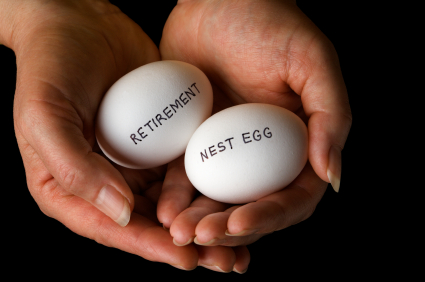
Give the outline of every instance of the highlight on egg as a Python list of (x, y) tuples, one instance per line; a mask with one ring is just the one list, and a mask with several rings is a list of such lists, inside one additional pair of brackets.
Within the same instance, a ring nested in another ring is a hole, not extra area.
[(135, 169), (153, 168), (168, 163), (183, 154), (192, 135), (202, 122), (210, 116), (212, 111), (213, 97), (211, 84), (205, 74), (198, 68), (188, 63), (177, 61), (159, 61), (144, 65), (126, 74), (112, 85), (105, 95), (98, 110), (95, 133), (99, 146), (105, 155), (114, 162), (122, 166)]
[(255, 103), (249, 103), (231, 107), (217, 113), (206, 120), (195, 132), (190, 140), (185, 153), (185, 169), (190, 182), (203, 194), (211, 199), (226, 203), (239, 204), (255, 201), (263, 197), (282, 189), (293, 181), (303, 169), (308, 159), (308, 135), (307, 128), (303, 121), (291, 111), (274, 105)]

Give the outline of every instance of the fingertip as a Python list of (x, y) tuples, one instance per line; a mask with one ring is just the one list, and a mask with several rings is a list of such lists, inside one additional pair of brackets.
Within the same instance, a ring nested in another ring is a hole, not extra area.
[(197, 252), (198, 250), (199, 258), (198, 265), (203, 267), (214, 271), (219, 272), (227, 273), (232, 272), (237, 259), (236, 253), (234, 252), (233, 248), (222, 246), (196, 246)]
[(173, 244), (175, 248), (176, 248), (181, 251), (176, 251), (171, 254), (170, 252), (170, 254), (173, 258), (173, 262), (169, 263), (171, 265), (182, 270), (189, 271), (194, 270), (198, 265), (198, 256), (197, 251), (195, 247), (191, 245), (179, 246), (177, 246)]
[(324, 181), (331, 184), (335, 191), (339, 190), (339, 183), (341, 176), (341, 151), (345, 144), (351, 125), (351, 120), (347, 115), (347, 117), (322, 113), (319, 112), (312, 115), (308, 123), (309, 141), (309, 160), (316, 174)]
[(175, 209), (174, 204), (169, 204), (169, 202), (168, 201), (164, 201), (163, 196), (161, 193), (159, 200), (157, 204), (157, 213), (158, 221), (163, 224), (164, 229), (165, 229), (169, 230), (173, 222), (178, 215), (179, 214)]
[(327, 172), (328, 179), (332, 186), (335, 192), (339, 192), (340, 183), (341, 179), (341, 150), (337, 147), (332, 145), (329, 151), (329, 158)]
[(186, 268), (180, 265), (176, 265), (170, 264), (172, 266), (179, 269), (187, 271), (191, 271), (195, 269), (197, 266), (190, 268)]
[(214, 238), (208, 241), (203, 243), (199, 241), (197, 237), (194, 238), (194, 243), (198, 245), (205, 246), (210, 246), (214, 244), (214, 242), (215, 244), (217, 240), (218, 239)]
[(262, 208), (265, 204), (257, 201), (242, 206), (234, 210), (230, 215), (227, 221), (227, 228), (225, 232), (226, 235), (229, 236), (239, 237), (251, 235), (256, 233), (262, 229), (262, 223), (265, 223)]
[(225, 235), (230, 236), (236, 236), (234, 237), (242, 236), (246, 236), (254, 234), (260, 230), (258, 229), (245, 229), (241, 231), (236, 233), (230, 233), (230, 231), (228, 230), (225, 231)]
[(119, 225), (123, 227), (127, 226), (130, 220), (131, 214), (130, 206), (127, 200), (124, 197), (124, 207), (120, 215), (117, 220), (115, 220)]
[(173, 241), (174, 245), (179, 246), (185, 246), (195, 241), (193, 240), (197, 238), (194, 236), (190, 238), (185, 242), (183, 243), (177, 242), (175, 238), (173, 238)]
[(249, 266), (250, 260), (250, 253), (247, 247), (245, 246), (240, 246), (232, 248), (234, 250), (236, 257), (236, 261), (233, 267), (233, 271), (239, 274), (243, 274), (247, 272)]

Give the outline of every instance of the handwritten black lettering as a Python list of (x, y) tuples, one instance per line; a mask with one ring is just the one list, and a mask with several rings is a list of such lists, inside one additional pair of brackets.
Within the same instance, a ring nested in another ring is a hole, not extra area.
[[(145, 127), (147, 126), (152, 130), (150, 131), (154, 131), (150, 125), (150, 122), (152, 121), (150, 121), (144, 125)], [(139, 129), (140, 129), (140, 128), (139, 127)]]
[(163, 118), (161, 114), (157, 114), (156, 117), (156, 119), (160, 125), (162, 125), (161, 120), (168, 120), (165, 118)]
[(138, 132), (141, 138), (143, 139), (147, 137), (149, 135), (145, 134), (145, 132), (141, 132), (142, 127), (140, 127), (137, 132)]
[(248, 143), (252, 142), (252, 140), (246, 141), (247, 140), (251, 137), (250, 136), (246, 137), (245, 135), (249, 134), (249, 132), (245, 133), (243, 133), (242, 136), (244, 143)]
[(204, 162), (204, 158), (208, 159), (208, 156), (205, 148), (204, 153), (206, 154), (204, 154), (201, 152), (200, 151), (202, 162)]
[(133, 141), (135, 145), (136, 144), (137, 145), (136, 139), (138, 141), (143, 141), (140, 139), (136, 138), (136, 135), (135, 134), (131, 134), (130, 137)]
[(231, 138), (229, 138), (224, 141), (230, 142), (229, 143), (229, 144), (231, 148), (232, 149), (233, 149), (232, 145), (231, 140), (234, 139), (233, 137)]
[(179, 106), (183, 108), (183, 107), (180, 102), (180, 101), (176, 99), (175, 102), (175, 104), (170, 104), (171, 109), (174, 111), (175, 114), (177, 111), (176, 109), (180, 108), (179, 107)]
[(182, 97), (184, 94), (185, 93), (181, 93), (181, 95), (179, 97), (180, 101), (182, 101), (185, 106), (189, 101), (187, 98), (183, 97), (183, 100)]
[[(272, 137), (272, 133), (269, 128), (267, 127), (266, 127), (263, 132), (264, 136), (268, 138), (271, 138)], [(269, 130), (267, 133), (266, 134), (266, 130)]]
[[(253, 133), (253, 139), (256, 141), (260, 141), (261, 139), (261, 133), (260, 135), (259, 130), (255, 130)], [(257, 131), (257, 135), (255, 134)]]
[(223, 152), (226, 148), (223, 144), (223, 142), (219, 142), (217, 146), (222, 150), (219, 150), (219, 152)]
[(211, 157), (217, 154), (216, 150), (215, 149), (211, 150), (211, 149), (215, 147), (214, 145), (210, 147), (209, 146), (209, 150)]
[[(167, 111), (168, 107), (166, 107), (163, 111), (164, 114), (169, 118), (171, 118), (173, 115), (171, 112), (171, 110)], [(171, 114), (172, 115), (168, 115), (170, 112)]]

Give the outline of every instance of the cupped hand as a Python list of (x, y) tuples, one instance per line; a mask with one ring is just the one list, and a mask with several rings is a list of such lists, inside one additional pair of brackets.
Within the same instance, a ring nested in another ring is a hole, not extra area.
[[(77, 1), (16, 1), (5, 4), (7, 9), (12, 9), (8, 15), (17, 15), (8, 22), (8, 30), (3, 29), (0, 38), (4, 44), (14, 50), (17, 60), (17, 85), (14, 106), (14, 120), (16, 136), (25, 167), (29, 190), (42, 211), (47, 215), (56, 219), (78, 234), (93, 239), (102, 244), (133, 253), (150, 260), (164, 262), (183, 269), (193, 269), (199, 264), (221, 265), (221, 269), (232, 269), (234, 265), (249, 260), (249, 254), (240, 254), (232, 249), (222, 247), (211, 250), (187, 246), (182, 248), (175, 245), (169, 233), (159, 223), (156, 217), (156, 205), (161, 189), (166, 167), (140, 171), (131, 170), (115, 166), (102, 156), (96, 144), (94, 126), (96, 111), (105, 92), (121, 76), (140, 66), (160, 59), (158, 49), (141, 28), (108, 1), (97, 0)], [(227, 259), (229, 251), (233, 256), (233, 260)]]
[[(159, 220), (168, 227), (177, 245), (185, 245), (193, 241), (199, 245), (215, 246), (220, 245), (231, 246), (244, 245), (254, 242), (264, 235), (290, 226), (306, 219), (312, 214), (322, 197), (329, 181), (338, 192), (341, 172), (341, 151), (344, 146), (351, 124), (351, 114), (345, 85), (342, 76), (336, 52), (330, 42), (312, 22), (299, 10), (294, 1), (262, 0), (214, 0), (210, 1), (186, 0), (178, 3), (167, 21), (160, 46), (161, 59), (174, 59), (192, 63), (204, 71), (212, 82), (214, 91), (215, 111), (237, 104), (246, 103), (266, 103), (281, 106), (298, 114), (308, 124), (309, 140), (309, 161), (299, 176), (288, 187), (249, 204), (235, 206), (222, 204), (202, 196), (195, 198), (194, 188), (184, 175), (184, 165), (182, 159), (174, 162), (165, 179), (163, 192), (160, 197), (157, 211)], [(183, 195), (177, 200), (176, 195)]]

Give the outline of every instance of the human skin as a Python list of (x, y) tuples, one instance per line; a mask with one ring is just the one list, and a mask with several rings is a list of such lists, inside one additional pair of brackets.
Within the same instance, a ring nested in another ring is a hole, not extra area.
[(183, 247), (175, 246), (169, 232), (157, 221), (156, 206), (167, 166), (141, 171), (127, 169), (111, 164), (101, 153), (96, 143), (94, 132), (94, 122), (97, 108), (106, 90), (119, 78), (135, 68), (160, 59), (158, 49), (141, 28), (108, 1), (93, 0), (67, 1), (27, 1), (23, 0), (11, 1), (0, 0), (0, 42), (15, 51), (17, 67), (17, 82), (14, 103), (14, 119), (15, 133), (25, 169), (29, 191), (43, 213), (59, 221), (74, 232), (104, 245), (117, 248), (152, 261), (164, 262), (181, 269), (190, 270), (199, 265), (218, 271), (244, 271), (248, 266), (250, 258), (246, 246), (232, 248), (220, 246), (213, 248), (192, 245)]
[[(341, 153), (351, 126), (351, 113), (346, 89), (342, 76), (336, 51), (330, 41), (300, 10), (294, 1), (262, 0), (214, 0), (210, 1), (192, 0), (181, 0), (172, 12), (165, 26), (160, 46), (161, 58), (185, 61), (197, 66), (207, 74), (213, 85), (216, 111), (236, 104), (247, 103), (266, 103), (281, 106), (298, 114), (308, 124), (309, 142), (309, 161), (299, 176), (288, 187), (247, 205), (224, 205), (202, 196), (193, 200), (193, 187), (183, 175), (177, 184), (168, 172), (158, 204), (158, 218), (169, 230), (177, 245), (185, 245), (192, 242), (201, 245), (215, 246), (219, 245), (232, 246), (251, 244), (265, 234), (283, 229), (306, 219), (313, 213), (329, 182), (338, 192), (341, 173)], [(181, 157), (170, 166), (175, 170), (185, 171), (183, 161)], [(173, 181), (173, 185), (167, 185), (169, 181)], [(179, 195), (179, 201), (173, 201)]]
[[(96, 109), (106, 90), (120, 77), (136, 67), (161, 59), (154, 44), (138, 26), (107, 1), (0, 1), (0, 42), (15, 51), (18, 71), (14, 109), (15, 131), (25, 168), (29, 190), (42, 211), (47, 215), (60, 221), (73, 231), (107, 246), (111, 246), (154, 261), (164, 262), (183, 269), (192, 269), (198, 265), (217, 271), (246, 272), (250, 258), (246, 245), (269, 233), (296, 223), (309, 217), (325, 191), (330, 174), (338, 181), (340, 175), (340, 152), (348, 135), (351, 119), (347, 96), (335, 50), (323, 34), (298, 10), (293, 1), (180, 1), (167, 22), (160, 48), (162, 58), (186, 61), (198, 66), (208, 75), (213, 85), (216, 111), (235, 104), (247, 102), (261, 102), (279, 105), (297, 113), (308, 123), (310, 138), (309, 163), (299, 177), (287, 188), (253, 203), (241, 206), (231, 206), (213, 201), (203, 196), (195, 198), (195, 190), (187, 180), (181, 158), (164, 167), (141, 171), (129, 170), (110, 164), (96, 146), (93, 126)], [(162, 224), (171, 230), (163, 230)], [(338, 189), (337, 181), (332, 184)]]

